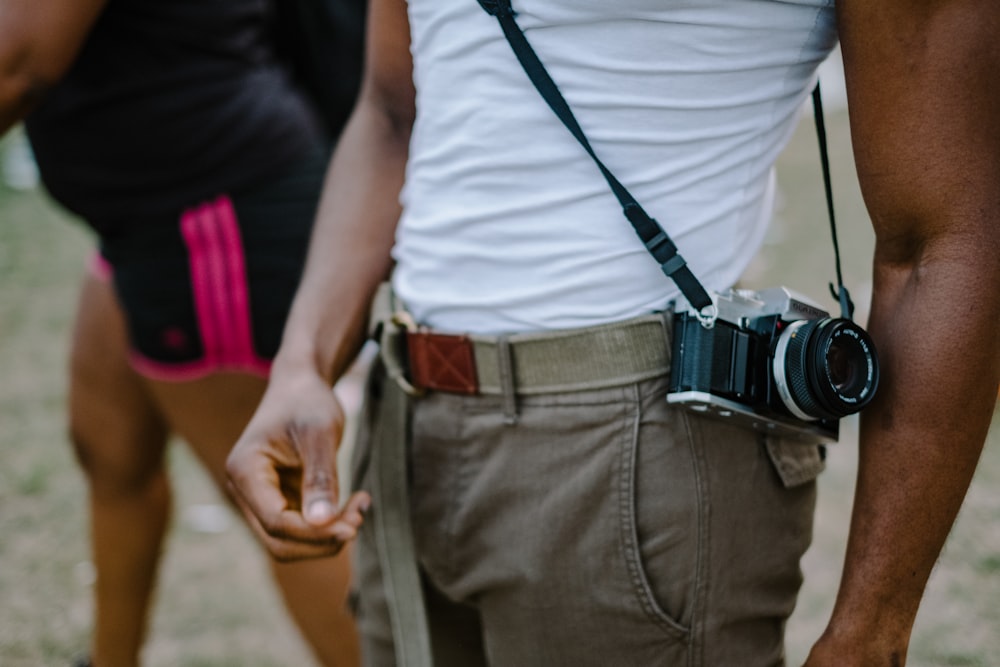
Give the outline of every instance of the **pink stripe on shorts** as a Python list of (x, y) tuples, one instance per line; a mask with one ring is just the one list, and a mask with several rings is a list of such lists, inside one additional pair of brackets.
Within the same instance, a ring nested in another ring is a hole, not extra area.
[(150, 378), (171, 381), (192, 380), (217, 371), (237, 371), (267, 376), (271, 362), (254, 351), (248, 282), (240, 230), (230, 197), (222, 196), (214, 200), (185, 211), (180, 220), (180, 231), (189, 254), (191, 283), (196, 316), (204, 354), (201, 359), (180, 364), (162, 363), (132, 352), (131, 362), (137, 371)]

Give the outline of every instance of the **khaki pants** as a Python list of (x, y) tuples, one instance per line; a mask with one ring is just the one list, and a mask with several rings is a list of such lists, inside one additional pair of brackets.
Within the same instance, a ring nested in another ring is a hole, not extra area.
[[(667, 665), (750, 666), (783, 664), (783, 631), (801, 583), (799, 560), (811, 541), (816, 476), (822, 468), (818, 446), (780, 441), (724, 422), (706, 419), (666, 404), (666, 378), (577, 392), (518, 397), (516, 425), (505, 421), (503, 397), (433, 393), (413, 400), (410, 449), (411, 517), (427, 602), (435, 666)], [(395, 664), (388, 613), (371, 531), (363, 530), (356, 553), (359, 590), (358, 616), (366, 665), (387, 666)], [(371, 424), (382, 418), (377, 400), (384, 377), (377, 366), (356, 455), (363, 461)]]

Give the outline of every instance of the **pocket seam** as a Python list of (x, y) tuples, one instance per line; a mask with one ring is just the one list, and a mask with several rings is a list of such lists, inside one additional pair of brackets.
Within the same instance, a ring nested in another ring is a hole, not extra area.
[[(634, 595), (648, 618), (671, 638), (686, 642), (690, 636), (691, 630), (667, 613), (656, 599), (645, 570), (638, 542), (637, 526), (636, 471), (638, 441), (641, 422), (641, 402), (636, 385), (628, 387), (632, 394), (623, 404), (623, 423), (618, 472), (619, 518), (623, 554)], [(695, 576), (699, 566), (696, 562)]]

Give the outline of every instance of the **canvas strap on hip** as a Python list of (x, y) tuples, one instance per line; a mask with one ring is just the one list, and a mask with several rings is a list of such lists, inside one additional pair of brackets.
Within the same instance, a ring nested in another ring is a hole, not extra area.
[(371, 440), (371, 481), (374, 511), (371, 516), (385, 593), (389, 607), (395, 654), (395, 664), (400, 667), (432, 667), (429, 632), (410, 520), (407, 475), (407, 448), (409, 417), (409, 398), (395, 381), (382, 382), (381, 407)]

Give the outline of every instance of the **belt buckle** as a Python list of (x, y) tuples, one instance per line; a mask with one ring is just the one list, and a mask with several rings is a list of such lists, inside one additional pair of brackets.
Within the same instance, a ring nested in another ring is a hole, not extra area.
[[(402, 363), (397, 362), (391, 364), (386, 361), (386, 369), (389, 375), (406, 394), (415, 397), (420, 397), (426, 394), (426, 390), (411, 383), (407, 378)], [(417, 333), (419, 328), (411, 314), (405, 311), (399, 310), (392, 313), (388, 319), (388, 323), (392, 327), (387, 327), (406, 334)], [(384, 330), (382, 345), (384, 349), (389, 343), (387, 334)], [(383, 361), (388, 356), (383, 352)], [(405, 334), (404, 341), (409, 337)]]
[(412, 316), (409, 312), (401, 310), (396, 310), (390, 317), (390, 321), (391, 323), (407, 332), (415, 332), (419, 330), (419, 328)]
[(466, 395), (478, 395), (479, 389), (473, 344), (468, 336), (437, 333), (416, 325), (409, 313), (400, 313), (393, 318), (395, 325), (405, 330), (408, 375), (410, 379), (407, 383), (417, 391), (433, 390)]

